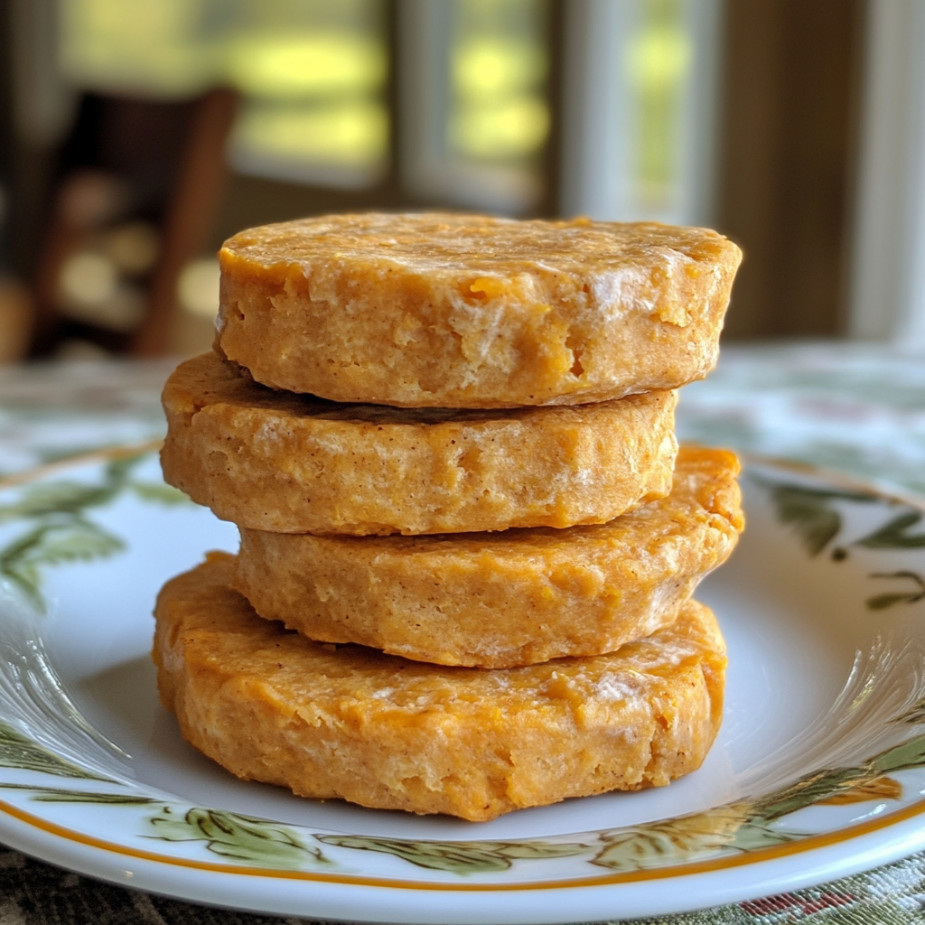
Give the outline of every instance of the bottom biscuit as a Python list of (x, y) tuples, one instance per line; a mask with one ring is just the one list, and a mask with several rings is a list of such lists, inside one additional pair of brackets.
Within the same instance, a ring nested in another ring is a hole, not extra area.
[(712, 612), (691, 600), (673, 625), (609, 655), (565, 659), (512, 669), (452, 668), (414, 662), (361, 647), (323, 645), (257, 617), (244, 597), (230, 587), (234, 557), (216, 552), (196, 568), (169, 581), (158, 595), (153, 654), (162, 702), (176, 714), (184, 738), (236, 776), (286, 786), (299, 796), (342, 799), (365, 806), (484, 821), (516, 809), (549, 804), (573, 797), (663, 785), (700, 767), (720, 727), (726, 667), (725, 645)]

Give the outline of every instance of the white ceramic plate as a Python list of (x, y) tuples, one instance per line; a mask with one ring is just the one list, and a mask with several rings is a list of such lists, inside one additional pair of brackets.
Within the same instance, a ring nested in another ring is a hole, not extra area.
[(301, 801), (275, 788), (237, 782), (181, 742), (170, 716), (158, 705), (150, 656), (152, 599), (165, 579), (196, 564), (208, 548), (235, 548), (235, 531), (163, 486), (154, 452), (115, 451), (39, 473), (0, 492), (0, 840), (37, 857), (95, 877), (184, 899), (269, 913), (362, 921), (541, 923), (655, 915), (738, 901), (821, 882), (896, 859), (925, 845), (925, 517), (915, 505), (782, 464), (749, 463), (742, 478), (749, 526), (733, 559), (705, 582), (697, 596), (717, 611), (730, 651), (726, 717), (720, 737), (702, 769), (665, 789), (592, 798), (511, 814), (486, 825), (365, 810), (334, 802)]

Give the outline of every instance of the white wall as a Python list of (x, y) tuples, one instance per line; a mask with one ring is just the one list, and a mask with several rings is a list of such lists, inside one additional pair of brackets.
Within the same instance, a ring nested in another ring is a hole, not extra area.
[(681, 98), (673, 155), (677, 168), (675, 183), (656, 203), (648, 199), (637, 181), (633, 164), (640, 104), (628, 63), (643, 17), (643, 4), (637, 0), (570, 0), (566, 7), (564, 68), (563, 197), (560, 210), (565, 214), (583, 214), (601, 220), (653, 219), (678, 224), (712, 225), (716, 176), (715, 150), (720, 91), (721, 51), (719, 36), (723, 0), (685, 0), (681, 5), (683, 19), (679, 26), (689, 55), (680, 84)]
[(853, 338), (891, 342), (908, 346), (925, 347), (925, 3), (920, 0), (870, 0), (868, 21), (854, 251), (849, 283), (852, 291), (848, 332)]

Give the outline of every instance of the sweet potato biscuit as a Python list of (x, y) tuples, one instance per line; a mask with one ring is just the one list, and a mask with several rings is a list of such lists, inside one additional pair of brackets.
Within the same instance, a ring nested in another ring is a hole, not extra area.
[(367, 214), (318, 217), (258, 227), (233, 235), (220, 250), (221, 292), (215, 346), (222, 354), (248, 368), (256, 380), (270, 386), (345, 401), (409, 406), (490, 408), (597, 401), (655, 389), (673, 389), (708, 373), (716, 363), (720, 333), (741, 251), (714, 230), (647, 223), (521, 220), (447, 213)]
[(664, 785), (700, 766), (720, 726), (726, 662), (722, 637), (710, 610), (690, 601), (675, 624), (614, 654), (506, 670), (445, 668), (408, 661), (357, 646), (324, 646), (256, 617), (245, 598), (228, 587), (232, 564), (227, 554), (215, 554), (204, 563), (167, 583), (157, 599), (154, 653), (162, 702), (177, 715), (182, 733), (192, 744), (237, 776), (287, 786), (301, 797), (340, 798), (366, 806), (424, 814), (445, 813), (480, 822), (518, 808), (548, 804), (571, 797)]
[(337, 403), (263, 388), (212, 353), (185, 362), (170, 376), (162, 395), (169, 428), (161, 455), (165, 479), (223, 518), (245, 527), (278, 532), (373, 534), (499, 530), (514, 526), (564, 526), (608, 521), (636, 504), (664, 496), (670, 490), (677, 443), (674, 432), (675, 392), (657, 392), (589, 405), (485, 411), (397, 408)]
[(242, 529), (240, 549), (232, 584), (248, 598), (260, 616), (283, 623), (315, 640), (366, 645), (406, 658), (448, 665), (499, 667), (523, 665), (563, 656), (597, 655), (669, 625), (704, 575), (724, 561), (733, 549), (743, 525), (736, 456), (726, 451), (681, 447), (671, 495), (638, 508), (606, 524), (554, 530), (541, 528), (492, 533), (405, 537), (363, 537), (287, 535)]

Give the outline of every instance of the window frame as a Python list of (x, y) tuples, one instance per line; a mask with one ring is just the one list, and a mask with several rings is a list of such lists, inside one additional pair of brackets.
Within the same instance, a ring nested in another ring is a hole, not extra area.
[(918, 0), (868, 0), (867, 35), (860, 122), (861, 130), (853, 251), (849, 272), (848, 335), (854, 339), (886, 341), (907, 346), (925, 347), (925, 121), (925, 5)]

